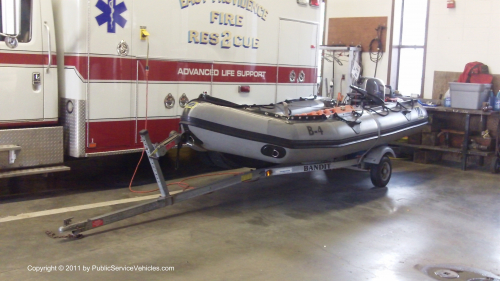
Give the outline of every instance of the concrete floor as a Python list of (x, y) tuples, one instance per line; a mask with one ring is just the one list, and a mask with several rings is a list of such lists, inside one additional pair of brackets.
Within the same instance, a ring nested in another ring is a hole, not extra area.
[[(240, 185), (91, 231), (81, 240), (50, 239), (45, 235), (44, 230), (56, 231), (63, 219), (74, 216), (77, 221), (132, 205), (126, 204), (96, 208), (28, 219), (0, 223), (0, 280), (267, 280), (432, 280), (414, 267), (418, 265), (451, 264), (478, 268), (500, 274), (500, 176), (477, 170), (465, 172), (442, 165), (423, 165), (401, 160), (393, 160), (394, 172), (388, 188), (373, 189), (368, 173), (346, 170), (317, 172), (276, 177)], [(129, 192), (126, 187), (111, 190), (80, 192), (68, 195), (60, 194), (44, 198), (7, 200), (0, 204), (0, 218), (26, 213), (141, 196)], [(83, 266), (145, 266), (175, 267), (174, 272), (109, 272), (97, 271), (83, 272)], [(76, 266), (76, 271), (38, 273), (27, 270), (29, 266)], [(155, 188), (154, 184), (135, 187), (144, 190)], [(192, 185), (199, 185), (209, 179), (202, 179)]]

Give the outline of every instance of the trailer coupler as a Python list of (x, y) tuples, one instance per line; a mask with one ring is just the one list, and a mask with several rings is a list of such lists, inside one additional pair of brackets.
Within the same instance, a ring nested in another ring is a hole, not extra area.
[(165, 198), (160, 197), (158, 199), (148, 202), (120, 210), (103, 215), (88, 219), (89, 220), (76, 223), (62, 226), (58, 229), (60, 233), (71, 231), (74, 236), (82, 232), (128, 218), (151, 211), (165, 207), (173, 204), (171, 198), (172, 197)]

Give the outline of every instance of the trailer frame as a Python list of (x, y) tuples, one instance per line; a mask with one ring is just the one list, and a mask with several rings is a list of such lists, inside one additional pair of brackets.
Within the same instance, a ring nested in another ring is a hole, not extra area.
[[(72, 218), (63, 221), (64, 225), (59, 228), (59, 233), (72, 232), (67, 238), (80, 238), (82, 232), (88, 231), (103, 226), (151, 211), (159, 209), (184, 201), (236, 185), (243, 182), (253, 181), (267, 177), (306, 172), (332, 170), (342, 168), (353, 168), (357, 170), (368, 171), (375, 165), (376, 170), (384, 170), (384, 174), (379, 176), (387, 179), (392, 174), (392, 166), (387, 164), (388, 156), (396, 157), (394, 151), (386, 145), (382, 145), (371, 148), (363, 154), (349, 159), (339, 161), (310, 163), (290, 166), (291, 165), (281, 165), (268, 168), (256, 169), (209, 184), (198, 188), (181, 191), (171, 191), (169, 190), (162, 172), (158, 159), (166, 154), (168, 150), (174, 147), (181, 148), (185, 139), (184, 134), (173, 131), (167, 139), (157, 145), (153, 145), (151, 141), (147, 130), (141, 130), (140, 135), (145, 148), (145, 152), (153, 170), (161, 195), (156, 199), (143, 203), (94, 217), (77, 223), (72, 223)], [(378, 187), (374, 178), (374, 173), (371, 171), (371, 178), (373, 183)], [(384, 167), (376, 167), (380, 162), (384, 162)]]

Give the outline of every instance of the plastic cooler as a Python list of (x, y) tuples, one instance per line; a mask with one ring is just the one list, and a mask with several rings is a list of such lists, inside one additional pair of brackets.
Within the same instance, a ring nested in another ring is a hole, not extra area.
[(488, 93), (491, 88), (491, 84), (465, 83), (453, 82), (449, 82), (450, 93), (451, 101), (451, 107), (469, 109), (481, 109), (483, 102), (486, 102), (488, 98)]

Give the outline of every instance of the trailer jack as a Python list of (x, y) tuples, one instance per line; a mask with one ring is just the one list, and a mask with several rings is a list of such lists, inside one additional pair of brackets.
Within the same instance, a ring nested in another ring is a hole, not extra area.
[[(388, 146), (380, 146), (371, 150), (360, 158), (354, 158), (347, 160), (307, 164), (295, 166), (275, 166), (268, 168), (253, 170), (209, 184), (205, 186), (183, 191), (169, 191), (158, 161), (159, 157), (165, 155), (168, 150), (176, 145), (179, 146), (185, 141), (183, 135), (173, 131), (167, 139), (158, 145), (154, 146), (151, 141), (147, 130), (141, 130), (140, 135), (143, 143), (156, 179), (161, 194), (158, 198), (147, 202), (98, 216), (76, 223), (71, 223), (71, 220), (65, 220), (64, 225), (59, 228), (59, 233), (72, 232), (62, 238), (82, 238), (81, 233), (90, 230), (138, 215), (165, 207), (222, 189), (234, 186), (240, 183), (254, 181), (262, 178), (274, 176), (323, 170), (330, 170), (342, 168), (353, 168), (366, 171), (374, 165), (380, 172), (379, 178), (386, 180), (390, 178), (392, 167), (388, 161), (387, 154), (394, 156), (394, 152)], [(372, 182), (379, 187), (374, 180), (374, 173), (372, 168)], [(60, 238), (53, 235), (48, 235), (55, 238)], [(379, 167), (376, 165), (384, 165)]]

